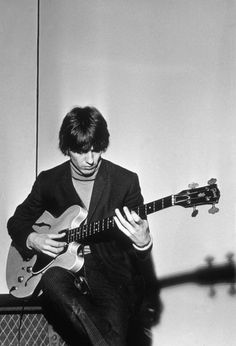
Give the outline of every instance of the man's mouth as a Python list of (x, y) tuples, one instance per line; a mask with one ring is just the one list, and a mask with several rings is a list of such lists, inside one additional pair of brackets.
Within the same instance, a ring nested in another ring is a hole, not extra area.
[(87, 170), (92, 170), (96, 168), (97, 167), (93, 166), (91, 167), (85, 167), (82, 169)]

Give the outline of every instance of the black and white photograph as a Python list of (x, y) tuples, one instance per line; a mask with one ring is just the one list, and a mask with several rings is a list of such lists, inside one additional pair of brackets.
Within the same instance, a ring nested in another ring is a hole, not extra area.
[(236, 0), (0, 0), (0, 102), (1, 106), (0, 127), (0, 202), (1, 245), (0, 258), (0, 346), (236, 346), (236, 340), (236, 47)]

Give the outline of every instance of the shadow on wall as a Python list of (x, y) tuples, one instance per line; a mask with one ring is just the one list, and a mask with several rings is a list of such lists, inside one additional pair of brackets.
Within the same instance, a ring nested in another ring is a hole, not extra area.
[(190, 283), (194, 283), (200, 285), (206, 285), (210, 287), (209, 294), (210, 298), (215, 296), (214, 284), (226, 283), (230, 284), (229, 293), (231, 295), (236, 295), (236, 289), (235, 285), (236, 279), (236, 270), (235, 263), (233, 259), (234, 253), (230, 253), (226, 255), (227, 261), (219, 265), (214, 265), (212, 256), (208, 256), (206, 259), (207, 265), (199, 267), (195, 270), (181, 273), (166, 277), (153, 279), (154, 270), (151, 259), (149, 263), (145, 263), (145, 266), (141, 269), (145, 272), (147, 291), (141, 309), (133, 321), (131, 325), (128, 344), (133, 344), (137, 346), (152, 346), (152, 327), (153, 327), (159, 324), (164, 308), (160, 296), (161, 290), (165, 288)]

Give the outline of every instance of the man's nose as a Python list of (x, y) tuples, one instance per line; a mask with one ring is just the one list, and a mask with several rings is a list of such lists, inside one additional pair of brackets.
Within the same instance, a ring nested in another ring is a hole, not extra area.
[(86, 162), (91, 165), (94, 163), (94, 155), (92, 151), (88, 151), (86, 154)]

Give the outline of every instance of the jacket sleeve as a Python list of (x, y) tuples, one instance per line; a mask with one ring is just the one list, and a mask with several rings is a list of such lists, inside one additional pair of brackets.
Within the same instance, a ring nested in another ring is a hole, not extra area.
[[(132, 184), (130, 186), (129, 193), (127, 194), (125, 202), (127, 207), (132, 210), (132, 208), (135, 209), (135, 207), (143, 205), (143, 198), (140, 187), (138, 175), (135, 172)], [(139, 250), (136, 248), (132, 247), (132, 251), (134, 251), (136, 256), (141, 260), (146, 260), (149, 256), (151, 252), (152, 246), (151, 244), (150, 247), (146, 250)], [(146, 215), (140, 215), (141, 218), (145, 218), (146, 220)]]
[(19, 251), (23, 254), (28, 255), (32, 254), (31, 250), (27, 248), (26, 243), (27, 238), (30, 233), (34, 231), (32, 227), (35, 222), (43, 212), (44, 210), (42, 198), (41, 188), (42, 172), (36, 180), (29, 195), (16, 209), (12, 217), (9, 219), (7, 224), (8, 232), (14, 244)]

